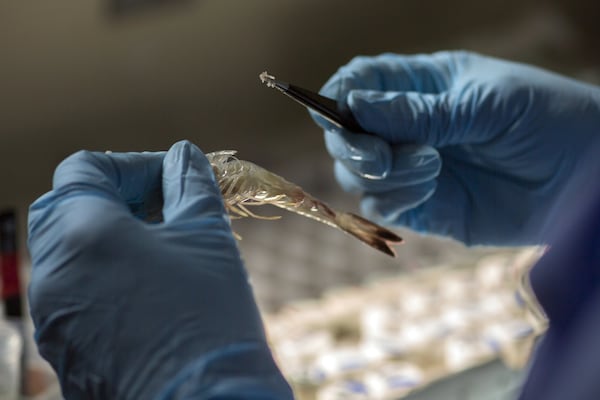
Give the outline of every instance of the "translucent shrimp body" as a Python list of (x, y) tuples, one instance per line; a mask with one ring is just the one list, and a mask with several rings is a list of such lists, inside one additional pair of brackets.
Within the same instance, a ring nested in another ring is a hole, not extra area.
[(240, 160), (235, 157), (236, 151), (227, 150), (207, 154), (221, 190), (226, 207), (232, 217), (252, 217), (264, 219), (276, 219), (280, 217), (267, 217), (256, 215), (246, 207), (270, 204), (318, 221), (341, 230), (357, 238), (371, 246), (391, 256), (395, 256), (392, 245), (401, 243), (402, 239), (394, 233), (363, 218), (351, 213), (335, 211), (326, 204), (307, 193), (300, 187), (271, 172), (249, 161)]

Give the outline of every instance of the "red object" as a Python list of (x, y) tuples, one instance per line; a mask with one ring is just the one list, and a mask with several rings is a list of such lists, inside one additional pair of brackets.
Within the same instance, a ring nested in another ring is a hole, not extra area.
[(18, 271), (18, 256), (14, 253), (3, 253), (0, 257), (2, 284), (2, 294), (3, 300), (21, 293), (19, 276)]
[(12, 210), (0, 213), (0, 273), (2, 282), (1, 289), (2, 297), (6, 316), (11, 317), (19, 317), (22, 315), (21, 292), (21, 288), (19, 276), (19, 260), (16, 242), (16, 213)]

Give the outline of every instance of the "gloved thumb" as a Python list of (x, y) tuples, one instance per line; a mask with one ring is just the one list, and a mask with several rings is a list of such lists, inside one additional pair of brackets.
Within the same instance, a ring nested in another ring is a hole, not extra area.
[(366, 131), (377, 135), (391, 144), (412, 144), (427, 145), (438, 147), (454, 144), (462, 144), (470, 142), (473, 138), (469, 137), (473, 127), (473, 122), (477, 115), (479, 100), (476, 93), (464, 90), (459, 93), (445, 92), (437, 94), (414, 92), (395, 92), (364, 90), (353, 90), (348, 93), (347, 100), (348, 106), (359, 123)]
[(215, 181), (211, 165), (200, 149), (189, 141), (181, 141), (174, 144), (167, 153), (163, 161), (163, 195), (164, 199), (163, 216), (166, 223), (176, 221), (189, 221), (193, 219), (212, 217), (223, 218), (225, 211), (219, 188)]

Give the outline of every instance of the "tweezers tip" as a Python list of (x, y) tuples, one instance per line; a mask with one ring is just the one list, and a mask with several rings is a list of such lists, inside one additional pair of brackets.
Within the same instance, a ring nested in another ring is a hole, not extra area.
[(277, 87), (275, 82), (276, 78), (268, 73), (267, 71), (263, 71), (260, 75), (259, 73), (259, 79), (260, 79), (262, 83), (267, 85), (267, 87), (273, 88)]

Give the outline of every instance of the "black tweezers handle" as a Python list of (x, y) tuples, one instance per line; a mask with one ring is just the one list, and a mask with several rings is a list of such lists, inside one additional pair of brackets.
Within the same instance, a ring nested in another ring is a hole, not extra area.
[(316, 112), (327, 120), (339, 127), (357, 133), (367, 133), (355, 119), (350, 110), (342, 110), (337, 101), (332, 99), (294, 85), (289, 84), (287, 88), (283, 93), (307, 107)]

